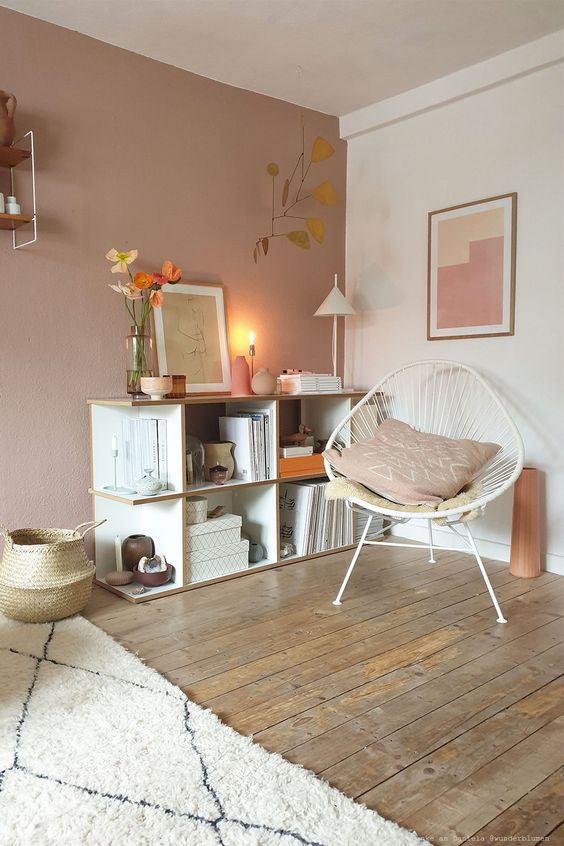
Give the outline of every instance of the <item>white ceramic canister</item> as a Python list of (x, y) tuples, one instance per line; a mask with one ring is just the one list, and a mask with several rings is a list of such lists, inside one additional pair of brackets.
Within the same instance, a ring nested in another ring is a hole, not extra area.
[(18, 204), (15, 196), (7, 196), (5, 204), (5, 213), (10, 214), (17, 215), (21, 214), (21, 209), (19, 204)]
[(188, 525), (198, 524), (206, 522), (207, 518), (208, 505), (208, 501), (206, 497), (198, 496), (196, 497), (189, 497), (186, 501), (186, 520)]

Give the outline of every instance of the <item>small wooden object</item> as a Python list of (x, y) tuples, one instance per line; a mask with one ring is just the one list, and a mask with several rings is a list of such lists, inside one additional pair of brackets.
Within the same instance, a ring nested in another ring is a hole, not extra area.
[(178, 398), (186, 398), (186, 375), (171, 375), (172, 381), (172, 391), (167, 394), (166, 397), (167, 399)]
[(525, 578), (532, 578), (540, 576), (540, 478), (538, 469), (525, 467), (515, 485), (514, 490), (512, 532), (509, 573), (514, 576)]
[(133, 580), (133, 573), (128, 570), (123, 570), (119, 571), (118, 570), (110, 572), (106, 575), (106, 582), (111, 585), (116, 586), (122, 586), (131, 583)]
[(116, 536), (114, 544), (115, 552), (116, 570), (106, 574), (106, 583), (113, 586), (122, 586), (128, 584), (133, 581), (133, 573), (129, 570), (124, 570), (122, 558), (121, 540), (119, 536)]

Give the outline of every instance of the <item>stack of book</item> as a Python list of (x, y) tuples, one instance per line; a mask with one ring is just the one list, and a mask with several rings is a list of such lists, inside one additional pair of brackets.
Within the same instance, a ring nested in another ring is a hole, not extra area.
[(124, 485), (135, 489), (135, 481), (144, 476), (147, 470), (152, 470), (154, 478), (159, 479), (165, 490), (168, 486), (166, 421), (162, 419), (136, 418), (124, 418), (122, 422), (122, 447), (121, 454), (123, 462), (123, 471)]
[(235, 464), (234, 478), (249, 482), (266, 480), (274, 477), (276, 472), (275, 464), (276, 456), (273, 452), (273, 445), (275, 438), (273, 408), (240, 407), (232, 412), (230, 416), (219, 417), (220, 439), (234, 443), (233, 455)]
[[(353, 538), (352, 543), (358, 544), (360, 541), (370, 513), (366, 511), (356, 511), (355, 514)], [(383, 526), (383, 519), (382, 515), (373, 513), (371, 525), (367, 537), (368, 541), (381, 533)]]
[(290, 482), (280, 484), (280, 540), (294, 544), (298, 556), (308, 555), (351, 544), (353, 540), (353, 531), (352, 514), (342, 500), (326, 500), (324, 488), (328, 481)]
[(340, 377), (327, 374), (318, 374), (306, 372), (300, 372), (296, 373), (281, 374), (279, 378), (280, 386), (280, 391), (282, 394), (305, 393), (334, 393), (342, 391), (342, 382)]

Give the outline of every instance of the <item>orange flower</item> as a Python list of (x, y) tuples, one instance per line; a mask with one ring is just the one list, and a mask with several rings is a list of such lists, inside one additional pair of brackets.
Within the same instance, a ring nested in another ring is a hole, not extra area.
[(137, 288), (141, 289), (145, 289), (150, 288), (153, 283), (151, 276), (143, 272), (137, 272), (134, 277), (134, 283)]
[(153, 273), (151, 279), (152, 277), (152, 282), (153, 286), (157, 285), (158, 286), (162, 286), (166, 284), (168, 280), (162, 274), (158, 273)]
[(151, 307), (156, 308), (160, 308), (164, 300), (164, 294), (159, 290), (153, 290), (149, 296), (149, 300)]
[(162, 274), (168, 282), (174, 284), (181, 280), (182, 271), (171, 262), (169, 261), (165, 261), (162, 266)]

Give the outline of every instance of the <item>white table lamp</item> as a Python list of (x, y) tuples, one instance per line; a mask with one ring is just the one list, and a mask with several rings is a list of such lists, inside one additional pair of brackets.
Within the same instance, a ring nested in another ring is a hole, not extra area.
[(356, 310), (352, 307), (338, 287), (338, 274), (334, 275), (334, 286), (328, 295), (313, 316), (320, 317), (333, 317), (332, 353), (333, 367), (333, 375), (337, 376), (337, 317), (356, 314)]

